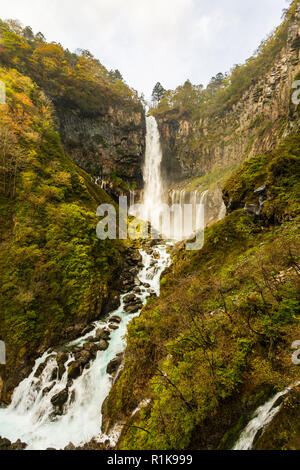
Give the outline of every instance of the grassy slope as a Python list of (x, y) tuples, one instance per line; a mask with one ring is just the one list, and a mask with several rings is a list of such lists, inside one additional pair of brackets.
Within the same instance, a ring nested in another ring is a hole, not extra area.
[[(299, 191), (295, 174), (299, 174), (300, 135), (287, 138), (275, 153), (253, 158), (232, 176), (224, 190), (227, 199), (238, 199), (240, 203), (253, 202), (253, 192), (263, 182), (267, 183), (267, 198), (261, 219), (254, 220), (248, 217), (242, 209), (235, 210), (222, 221), (207, 230), (203, 251), (191, 253), (181, 249), (176, 251), (173, 263), (162, 281), (161, 298), (149, 301), (141, 316), (132, 322), (129, 329), (125, 368), (112, 390), (106, 405), (107, 414), (112, 422), (127, 420), (130, 428), (125, 427), (120, 444), (122, 449), (135, 449), (230, 448), (254, 408), (268, 397), (273, 389), (280, 389), (293, 381), (299, 374), (299, 368), (293, 365), (291, 359), (291, 343), (300, 338), (299, 311), (299, 238), (297, 232), (299, 220)], [(150, 397), (151, 403), (133, 418), (129, 417), (140, 401)]]
[(64, 152), (51, 117), (52, 110), (47, 99), (32, 81), (15, 70), (0, 69), (0, 79), (6, 83), (7, 93), (7, 105), (0, 105), (0, 126), (1, 138), (0, 145), (1, 167), (0, 215), (1, 219), (0, 236), (1, 249), (0, 270), (0, 335), (7, 343), (8, 363), (6, 369), (8, 388), (15, 383), (28, 358), (36, 355), (37, 349), (56, 343), (65, 335), (66, 328), (77, 323), (85, 323), (99, 316), (104, 303), (112, 292), (109, 288), (121, 266), (121, 254), (124, 247), (120, 242), (98, 241), (95, 231), (98, 220), (95, 214), (97, 206), (103, 202), (111, 202), (105, 192), (90, 182), (90, 177), (77, 167)]

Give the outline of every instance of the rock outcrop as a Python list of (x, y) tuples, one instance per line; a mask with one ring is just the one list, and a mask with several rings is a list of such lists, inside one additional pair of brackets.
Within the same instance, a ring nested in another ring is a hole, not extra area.
[(142, 166), (145, 148), (145, 120), (143, 108), (139, 103), (133, 101), (126, 106), (110, 106), (107, 113), (94, 116), (83, 115), (72, 110), (64, 110), (56, 109), (61, 136), (65, 147), (75, 163), (92, 175), (109, 179), (115, 175), (129, 183), (141, 188), (142, 182)]

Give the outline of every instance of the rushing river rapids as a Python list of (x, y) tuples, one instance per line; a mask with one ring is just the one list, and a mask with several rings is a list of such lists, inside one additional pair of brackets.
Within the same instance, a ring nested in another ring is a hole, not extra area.
[[(62, 449), (71, 442), (76, 446), (89, 441), (95, 436), (101, 441), (118, 437), (101, 435), (101, 426), (102, 422), (101, 409), (103, 403), (109, 392), (113, 382), (113, 375), (107, 371), (108, 365), (123, 352), (126, 346), (125, 336), (128, 324), (134, 317), (139, 315), (141, 308), (133, 315), (126, 312), (126, 296), (133, 294), (143, 305), (149, 296), (154, 294), (159, 295), (161, 274), (169, 264), (170, 258), (165, 245), (161, 245), (154, 248), (150, 255), (141, 249), (143, 266), (137, 277), (140, 284), (140, 293), (134, 290), (120, 296), (121, 306), (103, 321), (98, 321), (93, 324), (93, 329), (84, 336), (65, 346), (66, 351), (83, 349), (86, 342), (101, 329), (109, 332), (109, 342), (107, 350), (97, 351), (95, 358), (86, 365), (79, 376), (70, 381), (68, 370), (71, 364), (75, 362), (74, 352), (67, 352), (64, 367), (65, 371), (59, 379), (57, 372), (58, 368), (57, 351), (47, 351), (37, 360), (29, 377), (22, 381), (15, 390), (9, 407), (0, 411), (0, 435), (14, 441), (18, 439), (28, 444), (27, 449), (42, 449), (51, 448)], [(55, 412), (55, 398), (60, 393), (65, 403)], [(119, 323), (112, 322), (117, 317)]]

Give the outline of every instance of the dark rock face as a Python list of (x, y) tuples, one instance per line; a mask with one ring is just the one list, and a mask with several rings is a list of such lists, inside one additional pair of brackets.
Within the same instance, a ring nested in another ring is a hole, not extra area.
[(136, 181), (138, 187), (142, 187), (142, 166), (145, 148), (145, 136), (146, 130), (144, 112), (142, 106), (136, 103), (128, 104), (128, 108), (114, 106), (110, 106), (106, 114), (95, 116), (84, 116), (70, 110), (64, 111), (57, 110), (60, 132), (66, 149), (75, 163), (92, 175), (106, 177), (116, 174), (124, 180), (130, 182)]

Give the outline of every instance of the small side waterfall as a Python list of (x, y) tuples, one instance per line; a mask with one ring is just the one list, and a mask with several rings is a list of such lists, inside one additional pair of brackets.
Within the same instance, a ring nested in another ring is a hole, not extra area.
[[(277, 401), (282, 397), (288, 394), (288, 393), (294, 387), (290, 386), (283, 391), (278, 393), (263, 405), (258, 408), (254, 413), (252, 418), (246, 427), (242, 432), (240, 436), (233, 449), (234, 450), (250, 450), (252, 449), (255, 438), (260, 430), (263, 430), (273, 419), (280, 410), (283, 403), (281, 403), (275, 406)], [(299, 381), (298, 383), (293, 386), (298, 386), (300, 383)]]

